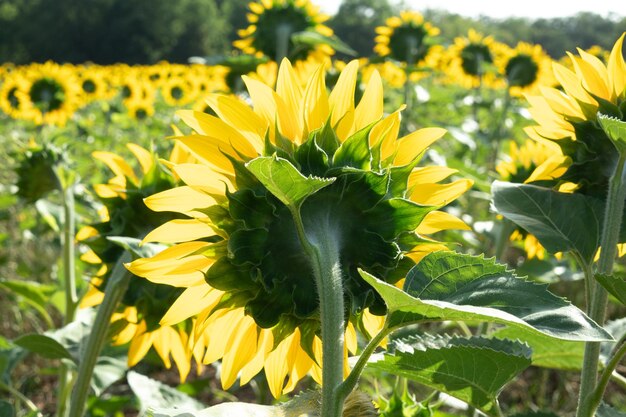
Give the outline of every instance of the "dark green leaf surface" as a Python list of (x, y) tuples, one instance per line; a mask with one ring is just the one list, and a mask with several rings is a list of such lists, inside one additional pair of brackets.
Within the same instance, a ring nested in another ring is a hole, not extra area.
[(427, 256), (408, 273), (403, 291), (361, 270), (361, 276), (376, 289), (385, 301), (389, 310), (389, 327), (401, 327), (411, 323), (434, 321), (487, 321), (515, 327), (525, 331), (531, 331), (566, 340), (591, 341), (612, 340), (611, 335), (592, 321), (581, 311), (567, 301), (550, 293), (545, 285), (537, 284), (518, 277), (504, 266), (483, 258), (449, 252), (435, 252)]
[(21, 347), (48, 359), (72, 359), (70, 352), (62, 345), (57, 341), (51, 337), (39, 334), (28, 334), (13, 340), (13, 343)]
[(371, 367), (411, 379), (460, 399), (490, 415), (495, 415), (496, 399), (503, 386), (531, 364), (530, 356), (531, 352), (528, 346), (517, 342), (493, 339), (477, 338), (468, 339), (446, 336), (432, 336), (424, 335), (394, 342), (392, 352), (384, 354), (381, 359), (371, 364)]
[(594, 276), (598, 282), (611, 294), (620, 302), (624, 305), (626, 305), (626, 278), (622, 275), (608, 275), (598, 274)]
[(580, 194), (562, 193), (546, 188), (531, 185), (517, 184), (495, 181), (492, 186), (493, 202), (497, 211), (501, 214), (537, 237), (541, 244), (551, 253), (573, 251), (577, 252), (586, 262), (591, 263), (597, 251), (601, 227), (601, 222), (603, 206), (601, 201)]

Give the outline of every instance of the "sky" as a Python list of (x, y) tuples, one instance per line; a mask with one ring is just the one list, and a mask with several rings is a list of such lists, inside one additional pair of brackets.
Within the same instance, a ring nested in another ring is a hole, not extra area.
[[(492, 0), (405, 0), (404, 3), (408, 5), (411, 10), (420, 11), (428, 8), (435, 9), (442, 9), (462, 15), (475, 17), (481, 15), (489, 16), (494, 18), (517, 17), (540, 18), (565, 17), (570, 16), (582, 11), (593, 12), (605, 16), (612, 13), (621, 16), (626, 16), (626, 3), (622, 0), (534, 0), (514, 1)], [(333, 14), (338, 10), (340, 0), (312, 0), (313, 3), (319, 5), (326, 14)], [(391, 0), (391, 4), (397, 1)]]

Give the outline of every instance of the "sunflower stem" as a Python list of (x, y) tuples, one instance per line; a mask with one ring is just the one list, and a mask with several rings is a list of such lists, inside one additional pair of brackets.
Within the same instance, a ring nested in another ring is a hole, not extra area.
[[(64, 326), (74, 322), (78, 300), (76, 285), (75, 262), (75, 248), (74, 244), (75, 228), (75, 206), (73, 185), (68, 175), (63, 175), (63, 171), (57, 169), (55, 173), (57, 178), (58, 188), (61, 194), (64, 217), (63, 224), (63, 253), (62, 257), (64, 278), (65, 304), (65, 313), (63, 323)], [(57, 416), (62, 417), (66, 415), (69, 390), (69, 385), (72, 378), (71, 372), (65, 363), (61, 363), (59, 367), (59, 375), (57, 409)]]
[(309, 258), (314, 273), (319, 300), (322, 343), (322, 392), (321, 417), (341, 417), (345, 396), (340, 389), (343, 380), (344, 358), (344, 312), (343, 285), (339, 255), (340, 249), (340, 242), (336, 235), (337, 229), (332, 220), (332, 213), (328, 213), (311, 220), (311, 227), (307, 230), (302, 219), (299, 207), (290, 207), (300, 241)]
[(82, 417), (86, 402), (95, 365), (107, 337), (109, 324), (113, 313), (122, 299), (125, 293), (132, 275), (124, 266), (125, 263), (131, 260), (129, 252), (125, 252), (120, 258), (115, 266), (107, 283), (103, 300), (99, 308), (89, 336), (83, 351), (81, 348), (81, 355), (78, 370), (78, 374), (72, 395), (70, 404), (69, 417)]
[[(626, 195), (626, 180), (625, 176), (626, 154), (620, 156), (610, 181), (606, 205), (601, 243), (601, 252), (596, 273), (610, 275), (613, 271), (614, 261), (616, 256), (619, 234)], [(596, 389), (600, 347), (600, 342), (589, 342), (586, 344), (581, 375), (581, 382), (577, 412), (577, 417), (592, 417), (597, 407), (593, 402), (594, 393)], [(601, 326), (604, 324), (608, 300), (608, 292), (593, 278), (590, 283), (591, 295), (591, 302), (589, 308), (589, 317)]]

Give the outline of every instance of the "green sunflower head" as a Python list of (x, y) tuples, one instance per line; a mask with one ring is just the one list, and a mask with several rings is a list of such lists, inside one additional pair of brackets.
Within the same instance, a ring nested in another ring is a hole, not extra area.
[(68, 163), (65, 152), (61, 149), (51, 144), (45, 144), (43, 145), (33, 145), (26, 149), (22, 155), (18, 167), (16, 168), (17, 180), (17, 195), (22, 198), (27, 202), (31, 203), (45, 196), (49, 193), (62, 187), (56, 170), (58, 166), (62, 166)]

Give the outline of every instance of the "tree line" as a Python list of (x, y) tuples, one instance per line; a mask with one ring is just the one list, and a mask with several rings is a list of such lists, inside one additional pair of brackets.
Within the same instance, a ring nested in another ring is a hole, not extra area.
[[(109, 64), (121, 62), (132, 64), (152, 64), (164, 59), (173, 62), (186, 62), (190, 56), (204, 56), (227, 55), (232, 51), (231, 41), (237, 38), (237, 30), (246, 26), (247, 0), (0, 0), (0, 62), (13, 62), (19, 64), (52, 60), (59, 62)], [(514, 45), (520, 40), (541, 44), (550, 55), (557, 58), (579, 46), (585, 49), (595, 44), (609, 49), (626, 26), (626, 17), (616, 15), (602, 16), (592, 13), (582, 13), (569, 17), (533, 20), (521, 18), (495, 19), (487, 17), (471, 18), (441, 11), (425, 10), (425, 18), (441, 29), (441, 43), (448, 44), (457, 36), (466, 35), (469, 28), (492, 35), (499, 41)], [(338, 36), (362, 56), (372, 56), (376, 26), (383, 25), (386, 18), (398, 13), (401, 6), (393, 6), (386, 0), (343, 0), (338, 12), (328, 23)]]

